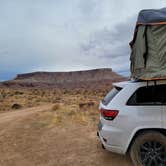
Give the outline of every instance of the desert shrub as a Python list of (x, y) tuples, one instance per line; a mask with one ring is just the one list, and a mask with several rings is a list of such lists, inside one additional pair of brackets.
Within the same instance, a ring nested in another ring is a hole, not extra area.
[(55, 97), (56, 101), (60, 101), (61, 99), (61, 97), (56, 97), (56, 99)]
[(22, 105), (18, 104), (19, 103), (15, 103), (10, 107), (13, 109), (18, 109), (22, 108)]
[(24, 93), (20, 91), (15, 91), (14, 94), (17, 95), (23, 95)]
[(0, 94), (0, 99), (2, 102), (4, 98), (2, 94)]
[(45, 95), (45, 91), (42, 91), (41, 93), (41, 97), (44, 97)]
[(91, 102), (79, 103), (79, 108), (90, 107), (94, 106), (96, 104), (94, 102), (90, 101)]
[(1, 91), (1, 94), (0, 92), (1, 99), (5, 99), (7, 95), (5, 91)]
[(41, 102), (41, 98), (39, 97), (35, 99), (34, 102), (38, 103)]
[(73, 110), (69, 111), (67, 113), (68, 116), (72, 116), (76, 115), (77, 112)]
[(32, 92), (33, 95), (39, 95), (40, 93), (41, 92), (37, 89), (34, 89)]
[(53, 108), (52, 106), (52, 111), (57, 111), (60, 107), (60, 105), (58, 104), (54, 104)]

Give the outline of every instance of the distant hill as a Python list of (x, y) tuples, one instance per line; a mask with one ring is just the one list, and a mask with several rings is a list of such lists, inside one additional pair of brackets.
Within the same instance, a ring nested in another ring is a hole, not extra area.
[(110, 69), (104, 68), (106, 69), (98, 69), (81, 71), (63, 72), (35, 72), (31, 73), (19, 74), (17, 76), (14, 80), (7, 81), (0, 83), (1, 88), (2, 87), (27, 87), (34, 88), (32, 87), (39, 88), (64, 88), (68, 89), (77, 88), (82, 88), (99, 89), (105, 87), (111, 87), (112, 83), (112, 82), (116, 82), (126, 80), (126, 78), (114, 72), (109, 68)]

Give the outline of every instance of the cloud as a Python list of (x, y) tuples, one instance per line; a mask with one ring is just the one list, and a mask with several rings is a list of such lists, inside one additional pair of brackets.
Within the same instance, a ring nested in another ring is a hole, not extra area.
[(115, 71), (119, 71), (129, 69), (129, 54), (130, 52), (128, 44), (132, 37), (133, 29), (135, 22), (137, 12), (143, 8), (158, 8), (163, 6), (166, 4), (163, 0), (161, 5), (158, 0), (140, 0), (134, 1), (128, 0), (124, 1), (110, 0), (72, 0), (72, 2), (67, 0), (16, 0), (1, 0), (0, 5), (0, 78), (4, 77), (5, 75), (9, 77), (18, 73), (30, 72), (38, 70), (57, 71), (79, 70), (102, 67), (112, 67)]
[(105, 59), (105, 63), (110, 63), (110, 64), (114, 70), (118, 71), (122, 70), (122, 68), (125, 70), (129, 69), (129, 59), (130, 51), (129, 44), (128, 44), (132, 39), (132, 35), (134, 31), (135, 22), (136, 18), (136, 15), (132, 17), (127, 19), (123, 22), (121, 22), (115, 25), (113, 29), (106, 28), (106, 27), (98, 31), (97, 31), (90, 35), (89, 41), (82, 44), (81, 48), (83, 52), (86, 56), (94, 56), (98, 58), (99, 59)]

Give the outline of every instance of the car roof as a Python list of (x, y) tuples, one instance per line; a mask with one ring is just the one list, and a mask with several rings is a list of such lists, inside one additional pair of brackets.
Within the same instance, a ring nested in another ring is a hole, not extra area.
[(119, 82), (113, 83), (113, 86), (123, 88), (131, 82), (129, 81), (125, 81), (123, 82)]
[(140, 86), (138, 85), (142, 86), (147, 85), (147, 86), (154, 85), (166, 84), (166, 80), (153, 80), (149, 81), (139, 80), (128, 80), (130, 81), (126, 81), (113, 83), (113, 86), (123, 88), (127, 85), (135, 85)]

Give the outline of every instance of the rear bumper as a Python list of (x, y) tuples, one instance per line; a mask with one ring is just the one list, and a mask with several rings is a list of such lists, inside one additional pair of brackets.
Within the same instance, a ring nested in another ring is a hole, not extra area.
[(99, 138), (103, 146), (103, 148), (109, 151), (120, 154), (126, 154), (122, 151), (124, 150), (119, 146), (114, 146), (107, 143), (107, 139), (101, 136), (100, 130), (99, 132), (98, 130), (97, 135)]

